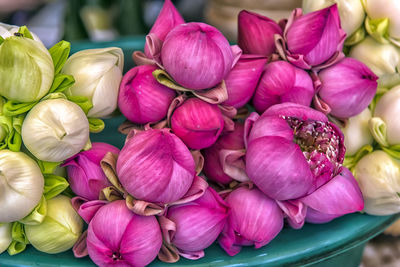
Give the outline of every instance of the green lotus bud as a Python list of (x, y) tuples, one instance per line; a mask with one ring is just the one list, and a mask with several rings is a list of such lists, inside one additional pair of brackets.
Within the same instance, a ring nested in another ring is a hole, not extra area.
[(0, 46), (0, 94), (8, 99), (23, 102), (32, 102), (38, 100), (48, 93), (53, 82), (54, 76), (54, 68), (52, 59), (50, 54), (42, 43), (22, 36), (12, 36), (4, 39)]
[(360, 0), (303, 0), (302, 5), (304, 13), (308, 13), (322, 9), (330, 6), (336, 3), (338, 8), (342, 28), (346, 33), (348, 37), (352, 35), (355, 31), (361, 27), (364, 21), (365, 13), (362, 5)]
[(60, 195), (47, 201), (47, 214), (43, 222), (38, 225), (25, 225), (25, 233), (30, 243), (38, 250), (46, 253), (53, 254), (62, 252), (68, 250), (73, 247), (73, 246), (78, 239), (82, 232), (83, 222), (79, 215), (72, 207), (71, 201), (67, 196)]
[(5, 223), (7, 224), (0, 224), (0, 254), (6, 250), (8, 248), (12, 241), (11, 228), (11, 224), (9, 223)]
[(119, 87), (122, 77), (124, 58), (121, 48), (111, 47), (110, 48), (82, 50), (72, 55), (67, 61), (63, 68), (62, 73), (73, 75), (75, 80), (75, 84), (64, 92), (69, 96), (83, 96), (88, 98), (94, 106), (88, 112), (88, 117), (100, 118), (110, 115), (116, 109)]
[(36, 206), (40, 202), (44, 189), (44, 178), (37, 163), (23, 152), (13, 152), (9, 150), (0, 150), (0, 205), (1, 209), (0, 216), (0, 223), (7, 223), (20, 220), (29, 214)]
[(375, 215), (387, 215), (400, 212), (400, 199), (399, 195), (400, 191), (400, 168), (399, 161), (396, 160), (383, 151), (377, 150), (363, 157), (356, 165), (354, 171), (354, 176), (358, 182), (363, 195), (365, 203), (364, 209), (367, 213)]

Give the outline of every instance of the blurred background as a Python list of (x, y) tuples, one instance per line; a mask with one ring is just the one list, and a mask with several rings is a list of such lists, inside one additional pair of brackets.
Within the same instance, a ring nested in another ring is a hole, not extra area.
[[(93, 42), (112, 41), (125, 36), (142, 35), (146, 34), (156, 18), (163, 4), (163, 0), (29, 0), (0, 0), (0, 22), (15, 25), (27, 25), (30, 30), (36, 33), (46, 46), (50, 47), (60, 40), (77, 41), (89, 40)], [(172, 1), (187, 21), (203, 21), (219, 28), (230, 41), (236, 41), (237, 15), (242, 9), (250, 10), (267, 16), (277, 21), (288, 16), (293, 8), (301, 7), (301, 0), (189, 0), (174, 0)]]

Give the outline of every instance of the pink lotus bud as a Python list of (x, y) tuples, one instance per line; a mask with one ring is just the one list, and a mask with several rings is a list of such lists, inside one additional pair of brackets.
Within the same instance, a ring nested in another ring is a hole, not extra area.
[(254, 245), (257, 249), (269, 243), (272, 239), (276, 237), (283, 227), (283, 214), (275, 201), (269, 198), (256, 188), (250, 189), (244, 187), (240, 187), (230, 193), (225, 200), (232, 210), (228, 218), (228, 222), (225, 227), (219, 240), (220, 245), (231, 257), (240, 252), (242, 246), (247, 246)]
[(195, 162), (189, 150), (181, 140), (168, 129), (151, 129), (138, 133), (129, 139), (121, 151), (117, 161), (117, 174), (122, 185), (134, 198), (155, 203), (161, 203), (166, 204), (180, 199), (187, 193), (193, 182), (195, 174)]
[(226, 87), (228, 94), (228, 98), (223, 104), (239, 108), (245, 105), (250, 100), (253, 95), (259, 80), (264, 67), (267, 61), (266, 57), (250, 55), (242, 55), (234, 67), (225, 79)]
[(197, 98), (188, 98), (183, 104), (176, 108), (171, 117), (171, 127), (173, 132), (191, 149), (202, 149), (210, 146), (216, 142), (224, 127), (224, 120), (221, 112), (217, 105), (210, 104)]
[(261, 113), (263, 112), (272, 105), (287, 102), (291, 102), (309, 106), (315, 93), (313, 83), (311, 78), (307, 72), (294, 66), (291, 64), (284, 61), (277, 61), (269, 63), (267, 66), (256, 89), (253, 101), (254, 106), (257, 112)]
[[(149, 33), (155, 34), (161, 41), (164, 41), (168, 33), (174, 28), (178, 25), (185, 23), (184, 19), (182, 17), (176, 9), (171, 0), (165, 0), (163, 7), (160, 12)], [(148, 44), (146, 43), (144, 50), (147, 57), (151, 57), (149, 50)]]
[(318, 93), (321, 100), (328, 104), (331, 110), (330, 114), (340, 118), (348, 118), (357, 115), (366, 108), (372, 100), (377, 90), (377, 81), (378, 77), (363, 63), (353, 58), (345, 58), (334, 65), (319, 72), (318, 76), (322, 83)]
[(234, 57), (229, 43), (223, 35), (215, 28), (207, 24), (192, 22), (193, 23), (182, 24), (174, 28), (166, 37), (162, 47), (161, 54), (162, 64), (166, 70), (176, 82), (184, 87), (195, 90), (212, 88), (221, 82), (228, 74), (232, 67), (234, 61)]
[(175, 91), (157, 82), (151, 73), (158, 68), (151, 65), (141, 65), (133, 68), (125, 74), (121, 82), (118, 100), (118, 106), (127, 119), (135, 123), (144, 124), (151, 122), (156, 122), (166, 117), (169, 106), (175, 96)]
[[(283, 103), (271, 107), (265, 111), (261, 117), (255, 120), (249, 133), (244, 133), (247, 138), (246, 170), (249, 177), (266, 195), (274, 199), (281, 200), (295, 199), (311, 193), (337, 175), (342, 167), (345, 151), (343, 134), (337, 126), (329, 121), (324, 114), (309, 107), (293, 103)], [(254, 116), (250, 116), (245, 123), (250, 123)]]
[[(211, 245), (218, 237), (225, 225), (227, 220), (229, 209), (227, 205), (219, 195), (212, 188), (208, 187), (203, 196), (194, 201), (181, 205), (172, 206), (168, 210), (166, 217), (168, 219), (175, 225), (175, 231), (168, 230), (170, 231), (163, 231), (170, 243), (172, 243), (178, 250), (181, 255), (190, 259), (197, 259), (204, 256), (203, 250)], [(162, 230), (163, 226), (162, 220), (160, 220)]]
[(117, 200), (106, 205), (100, 208), (89, 224), (87, 238), (87, 248), (89, 255), (93, 262), (99, 266), (145, 266), (155, 259), (162, 245), (162, 238), (161, 231), (156, 218), (153, 216), (140, 216), (135, 214), (127, 208), (124, 200)]
[(343, 57), (342, 51), (343, 45), (346, 35), (340, 25), (340, 20), (338, 10), (336, 4), (327, 8), (303, 15), (301, 15), (301, 9), (296, 9), (289, 20), (284, 33), (287, 47), (285, 52), (287, 60), (299, 67), (307, 69), (332, 62), (337, 58)]
[(245, 163), (244, 159), (245, 155), (244, 136), (244, 125), (240, 122), (235, 122), (235, 131), (223, 133), (218, 139), (215, 144), (203, 151), (204, 159), (204, 164), (203, 171), (208, 179), (224, 185), (229, 184), (234, 179), (247, 178), (245, 171)]
[(81, 152), (69, 159), (67, 159), (63, 166), (67, 166), (68, 180), (71, 188), (74, 193), (89, 200), (95, 200), (99, 198), (99, 194), (101, 190), (111, 185), (104, 173), (100, 165), (100, 161), (103, 159), (107, 152), (111, 152), (115, 154), (119, 154), (119, 149), (111, 145), (104, 143), (92, 143), (92, 148), (86, 151)]
[(343, 167), (340, 173), (330, 180), (329, 182), (322, 186), (311, 194), (299, 200), (308, 206), (307, 211), (306, 221), (313, 223), (325, 223), (337, 217), (347, 214), (363, 210), (364, 206), (363, 197), (357, 182), (350, 171), (346, 168)]
[(276, 22), (264, 16), (251, 12), (242, 9), (238, 16), (238, 44), (245, 54), (255, 54), (259, 55), (268, 56), (275, 52), (276, 49), (274, 37), (274, 34), (282, 35), (282, 30)]

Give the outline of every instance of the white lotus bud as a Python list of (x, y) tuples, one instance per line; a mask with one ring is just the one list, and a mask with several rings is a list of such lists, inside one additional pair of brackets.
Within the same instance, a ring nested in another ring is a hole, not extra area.
[(75, 84), (64, 92), (68, 95), (77, 96), (84, 96), (91, 100), (93, 106), (88, 113), (88, 117), (92, 117), (99, 118), (108, 116), (116, 109), (119, 87), (122, 77), (124, 58), (123, 52), (120, 48), (112, 47), (111, 48), (82, 50), (72, 55), (67, 61), (62, 70), (63, 73), (73, 75), (75, 80)]
[(89, 124), (86, 115), (79, 106), (74, 103), (64, 99), (50, 99), (41, 102), (36, 105), (30, 110), (25, 119), (22, 126), (22, 139), (27, 149), (37, 158), (44, 161), (57, 162), (62, 161), (76, 154), (85, 147), (89, 138)]
[(371, 117), (371, 111), (367, 108), (357, 115), (353, 117), (349, 118), (344, 128), (341, 129), (345, 137), (344, 142), (345, 140), (346, 155), (350, 156), (355, 154), (361, 147), (368, 144), (372, 144), (373, 138), (369, 130), (368, 123)]
[(44, 190), (44, 179), (40, 169), (36, 162), (31, 158), (22, 152), (15, 152), (8, 150), (0, 150), (0, 205), (1, 209), (0, 216), (0, 223), (7, 223), (20, 220), (30, 213), (40, 201)]
[(364, 209), (367, 213), (375, 215), (387, 215), (400, 212), (400, 199), (399, 195), (400, 191), (400, 173), (399, 162), (391, 157), (383, 151), (377, 150), (363, 157), (357, 164), (354, 169), (355, 177), (358, 182), (363, 195), (365, 204)]

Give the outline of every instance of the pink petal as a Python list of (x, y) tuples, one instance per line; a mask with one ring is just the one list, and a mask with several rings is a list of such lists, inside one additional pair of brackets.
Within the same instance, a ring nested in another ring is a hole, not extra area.
[(261, 137), (266, 136), (278, 136), (283, 138), (289, 141), (292, 141), (294, 137), (293, 130), (288, 124), (285, 120), (277, 116), (265, 116), (263, 115), (255, 122), (247, 140), (249, 144), (254, 140)]
[(348, 169), (343, 167), (341, 173), (334, 177), (329, 182), (322, 186), (311, 194), (301, 199), (302, 202), (311, 208), (322, 213), (336, 215), (342, 215), (362, 210), (364, 206), (363, 197), (358, 185), (352, 174)]
[(329, 68), (322, 70), (318, 75), (322, 82), (322, 85), (319, 94), (320, 98), (330, 106), (331, 110), (331, 114), (340, 118), (348, 118), (356, 115), (367, 107), (375, 95), (377, 88), (377, 76), (364, 64), (355, 59), (350, 58), (346, 58)]
[(228, 91), (228, 100), (225, 101), (224, 104), (234, 106), (235, 108), (239, 108), (245, 105), (251, 98), (255, 90), (264, 67), (268, 59), (265, 57), (250, 55), (242, 55), (238, 62), (225, 79), (226, 87)]
[(278, 104), (271, 107), (265, 111), (262, 115), (262, 117), (275, 115), (276, 116), (289, 116), (298, 118), (302, 120), (312, 120), (326, 122), (328, 121), (328, 118), (322, 113), (309, 107), (302, 105), (294, 103), (287, 102), (287, 103)]
[[(162, 41), (164, 41), (167, 34), (174, 28), (178, 25), (185, 23), (184, 19), (181, 16), (174, 6), (171, 0), (165, 0), (163, 7), (160, 12), (149, 33), (153, 33)], [(145, 54), (149, 57), (148, 47), (146, 44), (145, 49)]]
[(257, 186), (262, 191), (268, 196), (274, 199), (281, 200), (295, 199), (303, 196), (312, 188), (313, 178), (310, 168), (299, 146), (291, 141), (278, 136), (265, 136), (256, 139), (251, 142), (248, 147), (246, 157), (246, 170), (249, 177)]
[(301, 201), (297, 200), (289, 200), (285, 201), (277, 201), (277, 203), (287, 217), (290, 226), (295, 229), (299, 229), (303, 227), (305, 220), (307, 212), (307, 206), (302, 203)]
[(276, 22), (266, 17), (249, 11), (244, 10), (239, 13), (238, 20), (238, 44), (243, 50), (245, 54), (256, 54), (260, 55), (267, 56), (271, 55), (275, 50), (274, 34), (282, 34), (282, 30)]

